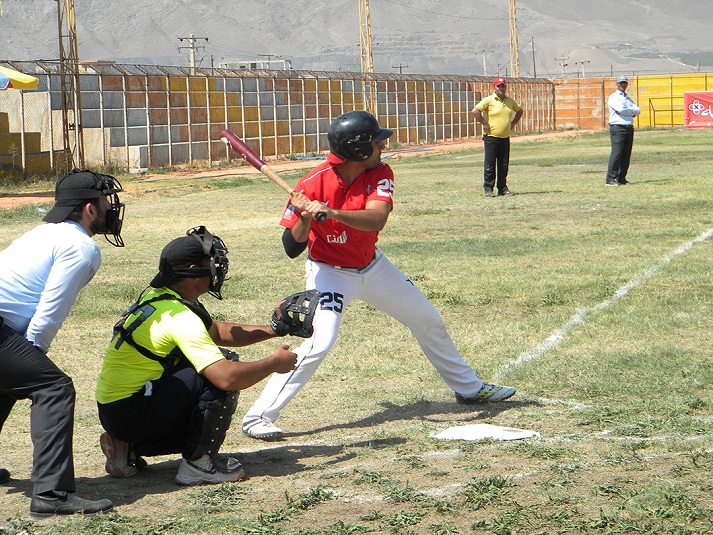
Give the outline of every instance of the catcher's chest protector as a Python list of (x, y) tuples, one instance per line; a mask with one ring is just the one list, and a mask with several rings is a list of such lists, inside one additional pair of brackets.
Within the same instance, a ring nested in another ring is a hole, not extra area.
[(162, 300), (170, 299), (180, 302), (201, 318), (207, 330), (212, 324), (212, 319), (206, 309), (198, 302), (192, 303), (169, 293), (165, 293), (142, 302), (138, 301), (125, 311), (113, 329), (113, 336), (116, 340), (115, 346), (116, 350), (125, 342), (132, 346), (142, 355), (160, 363), (164, 370), (162, 377), (168, 374), (178, 367), (179, 363), (183, 361), (185, 357), (179, 348), (175, 347), (169, 354), (164, 357), (157, 355), (134, 341), (133, 334), (139, 326), (143, 324), (156, 310), (152, 303)]

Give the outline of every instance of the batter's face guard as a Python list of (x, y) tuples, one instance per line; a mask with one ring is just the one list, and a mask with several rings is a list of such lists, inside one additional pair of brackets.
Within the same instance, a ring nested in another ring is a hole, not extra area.
[(203, 268), (200, 267), (191, 269), (194, 277), (198, 277), (210, 275), (211, 279), (209, 289), (209, 294), (222, 301), (222, 296), (220, 292), (228, 271), (229, 264), (227, 256), (228, 250), (223, 241), (218, 237), (213, 235), (207, 230), (205, 226), (199, 226), (186, 231), (188, 236), (194, 236), (202, 245), (204, 253), (211, 258), (209, 267)]
[(381, 128), (377, 120), (371, 113), (364, 111), (352, 111), (338, 116), (330, 125), (328, 131), (328, 140), (330, 151), (335, 154), (351, 161), (365, 161), (372, 155), (374, 148), (373, 143), (388, 139), (394, 132), (389, 129)]

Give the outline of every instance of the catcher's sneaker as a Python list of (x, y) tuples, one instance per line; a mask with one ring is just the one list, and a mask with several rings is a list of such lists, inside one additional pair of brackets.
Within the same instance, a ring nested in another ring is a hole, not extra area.
[(483, 383), (482, 387), (475, 396), (467, 398), (457, 393), (455, 395), (457, 404), (468, 405), (477, 403), (502, 401), (512, 396), (516, 393), (516, 389), (511, 387), (492, 385), (494, 384)]
[(229, 482), (237, 482), (245, 477), (245, 472), (239, 462), (230, 472), (219, 471), (213, 463), (212, 459), (207, 454), (198, 459), (191, 461), (185, 458), (183, 458), (175, 479), (177, 484), (191, 486), (195, 485), (214, 484), (219, 484)]
[(114, 477), (121, 478), (128, 478), (136, 475), (139, 470), (135, 462), (131, 462), (131, 445), (125, 442), (116, 439), (104, 431), (100, 437), (100, 445), (103, 452), (106, 457), (105, 469), (108, 474)]
[(244, 421), (242, 425), (242, 430), (244, 434), (250, 437), (263, 440), (273, 440), (281, 438), (284, 434), (283, 430), (274, 425), (269, 419), (262, 417)]

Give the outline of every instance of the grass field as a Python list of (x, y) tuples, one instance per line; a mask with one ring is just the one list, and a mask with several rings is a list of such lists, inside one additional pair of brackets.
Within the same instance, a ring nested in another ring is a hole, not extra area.
[[(149, 469), (133, 479), (115, 480), (104, 474), (93, 389), (112, 324), (154, 275), (162, 246), (194, 225), (205, 224), (228, 244), (231, 272), (220, 303), (207, 296), (202, 300), (216, 317), (244, 323), (265, 323), (278, 299), (303, 288), (303, 259), (289, 260), (281, 250), (279, 218), (286, 199), (265, 177), (212, 179), (143, 193), (126, 179), (125, 249), (116, 249), (100, 239), (104, 264), (92, 283), (84, 289), (50, 354), (73, 377), (77, 391), (75, 458), (79, 495), (112, 498), (116, 512), (99, 517), (28, 522), (31, 456), (28, 401), (19, 401), (0, 435), (0, 464), (13, 472), (13, 480), (0, 489), (0, 533), (75, 534), (359, 534), (602, 534), (625, 533), (685, 535), (713, 533), (713, 249), (713, 131), (637, 131), (628, 187), (604, 187), (609, 141), (606, 132), (513, 145), (509, 187), (519, 195), (511, 198), (482, 197), (482, 149), (391, 160), (396, 176), (395, 209), (379, 242), (380, 249), (421, 288), (442, 314), (461, 353), (481, 377), (519, 388), (512, 400), (472, 409), (459, 406), (404, 327), (359, 301), (348, 310), (337, 345), (302, 392), (286, 407), (278, 423), (289, 434), (277, 443), (256, 442), (241, 435), (238, 422), (262, 385), (244, 391), (223, 451), (239, 452), (249, 479), (236, 485), (182, 489), (173, 483), (178, 457), (149, 458)], [(540, 437), (517, 441), (441, 441), (429, 436), (452, 426), (485, 423), (537, 431)], [(39, 222), (37, 206), (0, 212), (0, 248)], [(277, 341), (244, 348), (240, 357), (247, 360), (269, 355)], [(293, 184), (299, 174), (283, 176)]]

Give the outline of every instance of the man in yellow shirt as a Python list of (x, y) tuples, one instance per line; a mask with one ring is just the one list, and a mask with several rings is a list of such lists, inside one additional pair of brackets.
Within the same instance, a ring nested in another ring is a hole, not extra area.
[(245, 475), (241, 465), (234, 457), (218, 453), (236, 408), (239, 391), (249, 387), (274, 373), (286, 373), (293, 370), (297, 361), (295, 353), (289, 351), (289, 344), (281, 344), (270, 357), (250, 362), (238, 362), (237, 354), (220, 348), (245, 346), (285, 334), (276, 317), (269, 325), (244, 325), (213, 320), (197, 298), (206, 293), (222, 300), (220, 291), (228, 270), (227, 249), (222, 240), (202, 226), (188, 231), (187, 235), (171, 241), (161, 253), (158, 273), (133, 306), (129, 308), (115, 326), (113, 338), (106, 351), (96, 390), (100, 422), (106, 431), (100, 436), (100, 443), (106, 458), (106, 472), (115, 477), (132, 477), (147, 464), (141, 457), (181, 453), (183, 458), (175, 479), (178, 484), (191, 485), (230, 482), (242, 479)]
[(511, 131), (520, 120), (523, 114), (523, 109), (513, 98), (506, 96), (507, 84), (504, 78), (499, 77), (494, 80), (493, 84), (495, 88), (494, 93), (484, 98), (473, 108), (472, 113), (476, 120), (483, 128), (484, 154), (484, 192), (486, 197), (494, 197), (494, 186), (497, 186), (498, 196), (509, 196), (514, 194), (508, 189), (506, 182), (509, 164)]

